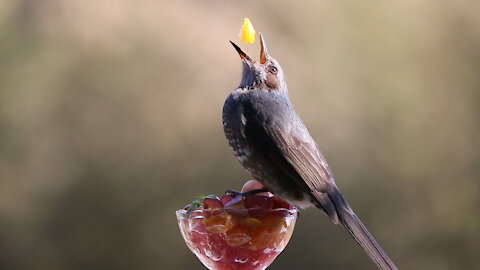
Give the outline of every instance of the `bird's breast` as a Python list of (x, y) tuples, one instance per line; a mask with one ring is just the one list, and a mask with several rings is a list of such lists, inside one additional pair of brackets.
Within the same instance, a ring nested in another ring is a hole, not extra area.
[(272, 164), (268, 157), (272, 153), (279, 149), (273, 149), (270, 140), (263, 129), (263, 125), (277, 125), (281, 129), (283, 114), (286, 113), (285, 105), (278, 100), (266, 100), (261, 97), (253, 95), (241, 95), (237, 93), (232, 93), (225, 102), (223, 110), (223, 125), (225, 134), (228, 142), (232, 149), (234, 154), (238, 160), (249, 173), (256, 179), (260, 181), (264, 184), (274, 193), (283, 197), (296, 205), (303, 206), (311, 205), (310, 199), (306, 199), (304, 192), (297, 188), (295, 183), (285, 171), (277, 165)]

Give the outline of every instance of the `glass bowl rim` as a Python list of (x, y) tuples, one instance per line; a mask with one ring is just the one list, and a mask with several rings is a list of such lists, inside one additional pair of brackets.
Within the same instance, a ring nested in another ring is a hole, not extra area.
[(291, 209), (285, 208), (272, 208), (268, 209), (264, 208), (258, 208), (258, 207), (238, 209), (227, 207), (223, 207), (225, 208), (210, 209), (206, 209), (200, 208), (193, 210), (188, 216), (187, 214), (188, 210), (182, 209), (180, 209), (175, 212), (178, 219), (193, 216), (191, 217), (195, 216), (190, 214), (196, 213), (200, 213), (218, 211), (223, 212), (223, 211), (227, 212), (227, 211), (240, 213), (245, 212), (247, 212), (251, 210), (261, 210), (266, 211), (269, 213), (273, 213), (283, 211), (287, 211), (289, 214), (289, 216), (298, 216), (299, 212), (299, 211), (295, 206)]

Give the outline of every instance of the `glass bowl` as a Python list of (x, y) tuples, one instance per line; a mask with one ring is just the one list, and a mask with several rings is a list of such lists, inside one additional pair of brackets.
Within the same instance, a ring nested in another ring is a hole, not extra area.
[(176, 211), (177, 220), (183, 237), (187, 245), (190, 249), (209, 270), (257, 270), (266, 269), (284, 249), (291, 238), (298, 215), (298, 209), (276, 208), (272, 209), (264, 208), (244, 208), (226, 207), (219, 209), (198, 209), (189, 213), (183, 209)]

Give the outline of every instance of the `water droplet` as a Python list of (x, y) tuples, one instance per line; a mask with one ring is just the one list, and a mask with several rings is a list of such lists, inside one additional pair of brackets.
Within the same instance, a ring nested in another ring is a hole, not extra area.
[(216, 261), (220, 261), (222, 258), (222, 254), (216, 250), (214, 249), (204, 249), (205, 253), (205, 255), (211, 259), (211, 260)]
[(237, 257), (235, 260), (235, 262), (244, 263), (248, 261), (248, 257), (244, 256), (240, 256), (242, 257)]

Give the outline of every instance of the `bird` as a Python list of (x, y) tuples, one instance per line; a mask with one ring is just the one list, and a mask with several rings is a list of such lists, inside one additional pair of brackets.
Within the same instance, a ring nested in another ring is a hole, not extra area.
[(324, 156), (290, 101), (285, 75), (278, 61), (269, 55), (263, 35), (259, 32), (260, 40), (260, 55), (259, 62), (255, 61), (234, 43), (230, 42), (240, 56), (243, 68), (241, 81), (238, 87), (228, 95), (223, 106), (222, 119), (225, 136), (237, 159), (250, 175), (262, 183), (267, 190), (300, 208), (316, 207), (324, 211), (333, 223), (342, 224), (380, 270), (397, 270), (396, 266), (354, 212), (335, 182), (333, 173)]

